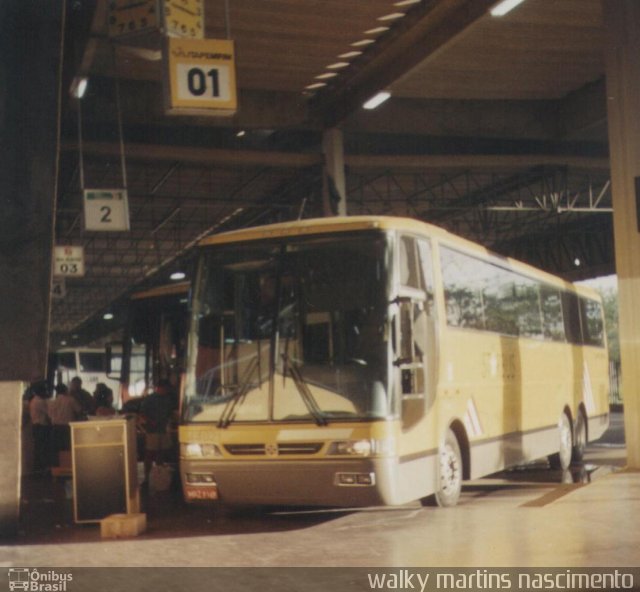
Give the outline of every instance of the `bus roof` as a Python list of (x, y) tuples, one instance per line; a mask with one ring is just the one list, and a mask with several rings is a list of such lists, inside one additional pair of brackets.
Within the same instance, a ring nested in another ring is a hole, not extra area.
[(426, 235), (443, 240), (453, 246), (459, 246), (470, 252), (489, 258), (527, 274), (535, 276), (565, 287), (574, 286), (577, 292), (587, 296), (599, 298), (597, 291), (589, 287), (575, 285), (559, 277), (518, 260), (497, 254), (479, 244), (449, 232), (443, 228), (411, 218), (387, 216), (343, 216), (339, 217), (328, 217), (285, 222), (247, 228), (221, 233), (202, 239), (198, 245), (202, 246), (219, 245), (285, 237), (306, 236), (329, 233), (337, 233), (372, 230), (398, 230), (406, 232)]
[(200, 246), (241, 242), (289, 236), (300, 236), (339, 232), (347, 232), (380, 229), (381, 230), (401, 230), (432, 234), (437, 233), (450, 234), (443, 229), (411, 218), (384, 216), (341, 216), (300, 220), (247, 228), (218, 234), (202, 239)]

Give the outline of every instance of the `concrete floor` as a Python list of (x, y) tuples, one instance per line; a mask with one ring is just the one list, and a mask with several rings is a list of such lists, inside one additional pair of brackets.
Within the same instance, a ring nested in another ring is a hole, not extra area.
[(103, 542), (97, 525), (74, 525), (69, 499), (65, 501), (63, 485), (38, 482), (25, 489), (22, 530), (19, 540), (0, 545), (0, 566), (62, 567), (97, 566), (203, 566), (304, 566), (523, 567), (636, 567), (640, 566), (640, 472), (624, 470), (625, 454), (623, 444), (613, 441), (590, 445), (584, 467), (569, 474), (557, 474), (540, 464), (473, 482), (466, 486), (459, 506), (450, 509), (424, 508), (415, 503), (395, 508), (374, 508), (354, 511), (278, 509), (267, 511), (223, 511), (182, 504), (180, 497), (167, 492), (144, 499), (149, 531), (137, 538)]

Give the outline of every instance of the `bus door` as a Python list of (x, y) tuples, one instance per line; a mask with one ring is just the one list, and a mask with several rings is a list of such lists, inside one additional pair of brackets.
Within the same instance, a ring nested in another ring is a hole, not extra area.
[(432, 405), (435, 398), (436, 387), (437, 351), (431, 244), (427, 239), (417, 239), (402, 235), (399, 245), (399, 282), (394, 332), (396, 336), (394, 358), (396, 392), (400, 393), (403, 424), (405, 429), (417, 423)]

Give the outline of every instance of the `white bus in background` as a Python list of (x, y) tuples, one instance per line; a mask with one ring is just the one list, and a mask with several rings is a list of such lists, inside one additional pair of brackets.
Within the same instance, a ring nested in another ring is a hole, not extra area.
[[(107, 374), (107, 356), (104, 348), (65, 348), (52, 353), (50, 363), (54, 374), (53, 385), (63, 383), (69, 386), (72, 379), (77, 376), (82, 380), (82, 387), (92, 395), (98, 383), (105, 383), (114, 393), (114, 406), (117, 410), (121, 407), (119, 382), (115, 373)], [(112, 358), (112, 372), (119, 372), (121, 360), (121, 354), (113, 351)]]

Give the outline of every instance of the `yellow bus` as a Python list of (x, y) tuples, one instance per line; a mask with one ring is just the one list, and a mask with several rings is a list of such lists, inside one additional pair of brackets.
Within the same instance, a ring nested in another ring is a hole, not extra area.
[(186, 501), (219, 500), (226, 503), (346, 506), (401, 504), (418, 499), (447, 507), (457, 504), (463, 482), (548, 455), (562, 469), (581, 456), (588, 441), (599, 437), (608, 426), (608, 362), (601, 301), (593, 290), (576, 286), (527, 265), (491, 253), (484, 248), (431, 225), (409, 219), (386, 217), (340, 217), (284, 223), (219, 234), (203, 240), (193, 302), (180, 433), (181, 477)]

